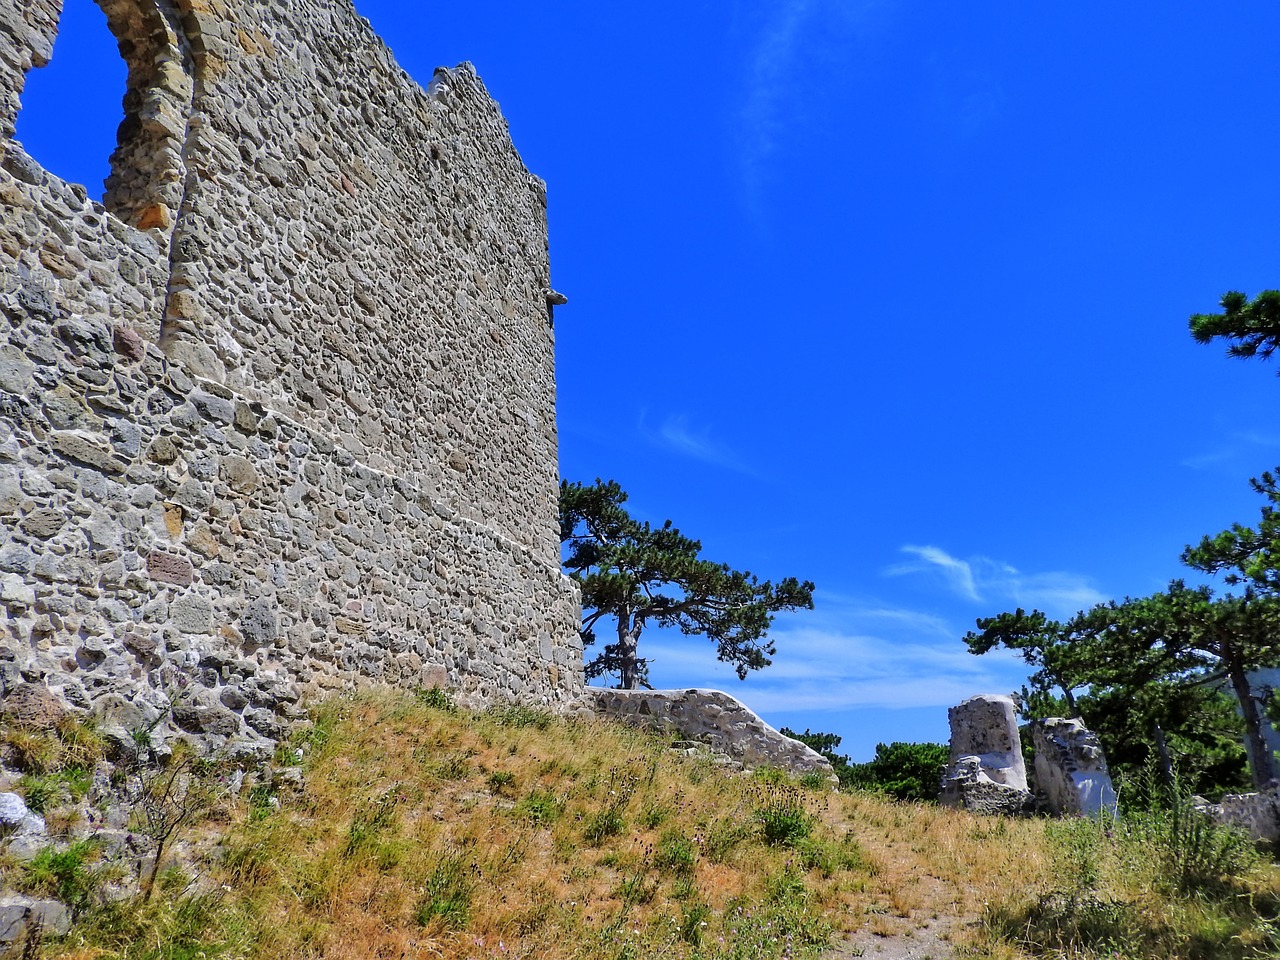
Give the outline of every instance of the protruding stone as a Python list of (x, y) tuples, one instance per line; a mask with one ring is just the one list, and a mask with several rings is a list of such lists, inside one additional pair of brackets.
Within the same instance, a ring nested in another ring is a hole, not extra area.
[(0, 713), (16, 725), (35, 730), (52, 730), (68, 712), (65, 706), (48, 688), (36, 683), (23, 683), (10, 690), (0, 702)]
[(42, 540), (47, 540), (56, 534), (66, 523), (66, 516), (58, 510), (44, 508), (36, 510), (26, 516), (19, 525), (27, 534)]
[(134, 362), (142, 360), (146, 353), (146, 343), (138, 333), (129, 327), (121, 326), (116, 326), (113, 331), (113, 345), (116, 352), (126, 360)]
[(155, 229), (168, 230), (173, 224), (172, 214), (168, 206), (162, 203), (157, 203), (149, 206), (140, 211), (135, 218), (135, 226), (141, 230)]
[(259, 476), (255, 467), (248, 459), (238, 456), (227, 456), (222, 459), (220, 466), (220, 473), (222, 478), (234, 492), (244, 494), (251, 494), (259, 486)]
[(126, 464), (115, 457), (111, 451), (77, 434), (67, 433), (58, 433), (53, 436), (52, 445), (54, 450), (70, 459), (111, 475), (118, 474), (124, 471)]
[(207, 634), (212, 632), (212, 605), (208, 598), (189, 592), (171, 603), (169, 608), (171, 624), (182, 633), (197, 634)]
[(188, 586), (194, 581), (194, 569), (191, 561), (183, 557), (162, 551), (154, 550), (148, 556), (148, 573), (151, 579), (180, 586)]
[(166, 465), (174, 462), (178, 454), (178, 449), (173, 439), (167, 436), (160, 436), (154, 439), (148, 449), (148, 456), (153, 462)]
[(241, 721), (237, 716), (221, 706), (201, 703), (181, 702), (172, 707), (172, 716), (179, 727), (191, 733), (224, 736), (233, 736), (241, 731)]

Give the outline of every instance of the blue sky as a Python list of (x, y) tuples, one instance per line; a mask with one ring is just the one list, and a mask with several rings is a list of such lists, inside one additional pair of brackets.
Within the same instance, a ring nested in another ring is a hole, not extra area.
[[(740, 684), (700, 640), (646, 635), (656, 684), (722, 686), (776, 723), (837, 732), (855, 759), (866, 759), (877, 741), (947, 739), (946, 708), (969, 694), (1015, 690), (1025, 674), (1011, 659), (970, 657), (960, 639), (976, 618), (1022, 605), (1064, 616), (1096, 601), (1152, 592), (1183, 572), (1176, 557), (1187, 542), (1258, 514), (1247, 478), (1280, 463), (1279, 368), (1233, 361), (1189, 340), (1186, 316), (1213, 309), (1223, 291), (1279, 287), (1280, 60), (1274, 56), (1280, 9), (1274, 2), (989, 3), (968, 5), (846, 0), (424, 5), (403, 0), (357, 0), (404, 66), (424, 83), (434, 67), (471, 59), (505, 113), (525, 163), (549, 184), (553, 284), (571, 300), (557, 311), (561, 474), (572, 479), (616, 478), (631, 494), (632, 512), (702, 539), (705, 555), (772, 579), (792, 574), (815, 581), (817, 610), (778, 619), (776, 663)], [(100, 181), (118, 117), (124, 75), (90, 0), (66, 0), (83, 52), (68, 31), (44, 76), (34, 75), (18, 135), (48, 167), (72, 180)], [(83, 112), (70, 143), (65, 111)]]

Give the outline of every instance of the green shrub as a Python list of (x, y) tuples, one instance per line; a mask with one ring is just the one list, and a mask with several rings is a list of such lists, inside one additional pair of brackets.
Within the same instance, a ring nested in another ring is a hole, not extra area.
[(754, 812), (754, 818), (760, 825), (764, 839), (768, 844), (778, 846), (795, 846), (810, 835), (815, 819), (806, 809), (802, 795), (795, 787), (785, 786), (769, 791)]
[(874, 759), (866, 763), (851, 764), (839, 773), (842, 786), (880, 792), (900, 800), (932, 802), (937, 800), (940, 790), (942, 774), (949, 757), (949, 748), (944, 744), (895, 742), (888, 745), (882, 743), (877, 745)]
[(1187, 798), (1178, 798), (1170, 811), (1148, 815), (1143, 820), (1164, 868), (1162, 872), (1176, 891), (1185, 895), (1233, 895), (1236, 891), (1235, 879), (1261, 861), (1248, 836), (1240, 830), (1219, 824), (1195, 808)]

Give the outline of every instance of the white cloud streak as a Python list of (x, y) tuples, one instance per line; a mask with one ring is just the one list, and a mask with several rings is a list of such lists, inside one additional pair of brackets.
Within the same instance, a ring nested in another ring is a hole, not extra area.
[(1280, 447), (1280, 436), (1259, 433), (1255, 431), (1236, 431), (1229, 434), (1224, 445), (1215, 449), (1187, 457), (1180, 461), (1181, 466), (1194, 470), (1205, 470), (1235, 461), (1246, 454), (1255, 458), (1258, 448), (1269, 448), (1275, 450)]
[(747, 97), (741, 113), (743, 138), (740, 159), (748, 205), (758, 213), (761, 206), (767, 166), (782, 135), (788, 76), (795, 66), (801, 37), (814, 6), (814, 0), (791, 0), (777, 5), (770, 22), (762, 34), (756, 48), (749, 76)]
[(902, 633), (873, 634), (858, 632), (831, 630), (808, 626), (784, 627), (771, 633), (778, 650), (772, 665), (740, 682), (729, 666), (713, 662), (697, 638), (684, 639), (657, 634), (648, 640), (645, 656), (651, 658), (654, 684), (661, 687), (680, 677), (680, 686), (721, 688), (762, 712), (799, 710), (836, 711), (859, 708), (947, 707), (979, 692), (1009, 692), (1025, 681), (1026, 668), (1007, 656), (972, 657), (954, 633), (947, 639), (912, 638)]
[(690, 425), (689, 418), (683, 414), (669, 415), (655, 431), (647, 425), (644, 411), (642, 411), (638, 427), (639, 431), (648, 441), (685, 457), (753, 476), (759, 475), (737, 455), (729, 446), (712, 437), (709, 427), (695, 427)]
[(1041, 609), (1054, 616), (1066, 616), (1104, 601), (1108, 598), (1095, 588), (1087, 576), (1063, 571), (1026, 573), (1006, 563), (980, 556), (963, 559), (954, 557), (940, 547), (907, 545), (901, 550), (916, 559), (889, 567), (885, 573), (894, 576), (919, 574), (934, 576), (953, 594), (969, 601), (992, 603), (1005, 602), (1018, 606)]

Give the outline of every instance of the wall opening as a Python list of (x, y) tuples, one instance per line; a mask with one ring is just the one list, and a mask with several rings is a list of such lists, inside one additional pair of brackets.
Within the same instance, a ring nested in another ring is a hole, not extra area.
[(51, 59), (46, 66), (34, 68), (27, 74), (17, 126), (17, 139), (44, 168), (67, 181), (85, 185), (93, 198), (101, 200), (111, 167), (110, 158), (117, 146), (117, 130), (122, 119), (121, 102), (126, 89), (127, 71), (103, 11), (91, 0), (65, 0)]
[[(186, 176), (184, 151), (195, 86), (194, 63), (177, 8), (170, 0), (65, 0), (49, 65), (29, 72), (17, 121), (18, 136), (31, 155), (60, 177), (84, 184), (96, 196), (102, 183), (102, 201), (108, 210), (139, 229), (170, 232), (181, 206)], [(103, 117), (116, 121), (114, 134), (100, 132)]]

